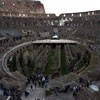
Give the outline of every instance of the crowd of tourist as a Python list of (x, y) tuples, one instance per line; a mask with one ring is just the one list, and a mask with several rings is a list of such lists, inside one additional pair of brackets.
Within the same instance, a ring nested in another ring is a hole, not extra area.
[(18, 90), (16, 90), (18, 89), (13, 87), (8, 89), (3, 86), (3, 84), (0, 84), (0, 88), (3, 92), (3, 96), (11, 97), (9, 98), (12, 100), (22, 100), (21, 97), (21, 92)]
[[(24, 91), (25, 97), (29, 96), (30, 94), (30, 92), (31, 91), (35, 91), (35, 89), (39, 88), (38, 87), (42, 88), (46, 88), (48, 86), (48, 82), (49, 82), (48, 76), (46, 76), (43, 74), (33, 74), (35, 75), (31, 75), (31, 76), (27, 78), (26, 83), (26, 88), (29, 87), (30, 87), (30, 91), (26, 91), (28, 90), (26, 90)], [(37, 100), (41, 100), (38, 98), (34, 99)], [(44, 98), (42, 99), (44, 100)]]
[[(49, 80), (48, 77), (42, 74), (37, 74), (39, 75), (31, 75), (31, 76), (27, 78), (26, 83), (26, 88), (30, 86), (30, 90), (33, 91), (35, 91), (33, 90), (39, 87), (42, 88), (46, 88), (48, 84)], [(0, 84), (0, 88), (3, 92), (3, 96), (5, 96), (9, 97), (10, 95), (11, 100), (22, 100), (21, 95), (22, 95), (21, 91), (17, 90), (18, 89), (13, 87), (8, 89), (3, 86), (3, 84)], [(26, 90), (24, 91), (25, 97), (29, 96), (30, 93), (28, 92), (31, 92)], [(39, 98), (35, 98), (35, 100), (40, 100)], [(42, 100), (46, 100), (44, 98)]]
[[(36, 88), (38, 86), (44, 88), (42, 87), (46, 87), (49, 81), (48, 76), (46, 76), (42, 74), (37, 74), (39, 75), (31, 75), (31, 76), (27, 78), (26, 82), (26, 86), (28, 86), (28, 84), (32, 83), (35, 87)], [(32, 90), (32, 86), (31, 84), (31, 88)]]
[[(58, 94), (61, 93), (65, 93), (67, 94), (68, 92), (72, 93), (73, 98), (77, 98), (78, 96), (78, 95), (83, 87), (89, 87), (89, 86), (91, 83), (91, 81), (86, 80), (82, 78), (79, 78), (79, 80), (75, 81), (79, 84), (73, 84), (73, 85), (71, 84), (65, 85), (64, 88), (55, 87), (49, 90), (56, 96), (60, 95)], [(31, 90), (29, 91), (28, 92), (25, 88), (24, 95), (26, 99), (30, 94), (30, 92), (31, 92), (35, 91), (38, 87), (43, 88), (45, 88), (45, 90), (47, 86), (49, 81), (48, 76), (46, 76), (42, 74), (38, 74), (36, 75), (31, 75), (31, 76), (27, 78), (26, 83), (26, 89), (27, 87)], [(21, 97), (21, 93), (18, 89), (17, 91), (17, 88), (12, 87), (11, 89), (7, 89), (3, 87), (3, 84), (0, 84), (0, 89), (3, 90), (3, 96), (10, 96), (11, 98), (11, 100), (23, 100)], [(44, 98), (40, 99), (41, 98), (34, 98), (34, 100), (45, 100)]]

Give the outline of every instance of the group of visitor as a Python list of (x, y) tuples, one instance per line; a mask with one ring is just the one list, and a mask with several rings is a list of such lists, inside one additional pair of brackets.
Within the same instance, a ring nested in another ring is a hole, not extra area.
[[(29, 87), (30, 89), (30, 91), (25, 90), (24, 92), (25, 96), (25, 97), (29, 96), (31, 90), (32, 91), (36, 91), (34, 90), (38, 88), (38, 87), (42, 88), (46, 88), (48, 86), (48, 82), (49, 82), (48, 76), (47, 76), (43, 74), (33, 74), (35, 75), (31, 75), (31, 76), (27, 78), (26, 83), (26, 87)], [(39, 98), (34, 99), (37, 100), (41, 100)], [(42, 100), (46, 100), (44, 98)]]
[[(26, 83), (26, 87), (29, 86), (30, 86), (30, 90), (33, 91), (34, 91), (34, 89), (38, 88), (36, 87), (46, 88), (48, 84), (49, 81), (47, 76), (46, 76), (42, 74), (39, 74), (35, 75), (31, 75), (31, 76), (27, 78)], [(3, 92), (3, 96), (6, 96), (11, 98), (11, 100), (22, 100), (21, 96), (21, 92), (18, 90), (16, 90), (18, 89), (13, 87), (8, 89), (3, 86), (3, 84), (0, 84), (0, 88)], [(30, 92), (29, 94), (29, 91), (26, 90), (24, 91), (25, 97), (29, 96)], [(39, 98), (34, 99), (37, 100), (41, 100)], [(44, 98), (42, 100), (46, 100)]]
[[(31, 75), (31, 76), (27, 78), (26, 82), (26, 86), (28, 86), (30, 83), (31, 85), (31, 89), (34, 87), (32, 85), (34, 85), (36, 89), (37, 85), (38, 87), (42, 87), (43, 88), (47, 86), (49, 81), (48, 78), (49, 77), (42, 74), (37, 74), (39, 75)], [(33, 84), (31, 84), (31, 83), (32, 83)]]
[(77, 82), (78, 84), (74, 86), (73, 87), (73, 97), (76, 98), (79, 96), (77, 95), (81, 93), (79, 92), (84, 88), (89, 88), (89, 85), (93, 82), (90, 80), (85, 79), (81, 77), (80, 77)]
[(3, 96), (5, 96), (9, 97), (10, 95), (11, 100), (22, 100), (21, 97), (21, 92), (18, 90), (14, 88), (9, 89), (3, 88), (2, 87), (3, 92)]
[(76, 98), (78, 93), (79, 93), (81, 89), (80, 86), (76, 86), (78, 85), (74, 86), (73, 87), (73, 97)]

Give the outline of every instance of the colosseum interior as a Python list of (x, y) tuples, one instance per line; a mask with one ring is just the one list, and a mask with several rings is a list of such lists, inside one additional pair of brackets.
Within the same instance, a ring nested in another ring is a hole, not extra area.
[(99, 67), (100, 61), (100, 32), (100, 10), (94, 11), (83, 12), (73, 13), (63, 13), (58, 16), (54, 14), (49, 14), (45, 13), (45, 9), (43, 4), (39, 1), (23, 0), (0, 0), (0, 100), (100, 100), (100, 65)]

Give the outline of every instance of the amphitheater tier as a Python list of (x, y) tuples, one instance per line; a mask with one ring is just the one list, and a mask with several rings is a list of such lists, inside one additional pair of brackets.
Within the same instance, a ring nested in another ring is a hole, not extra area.
[(13, 14), (25, 17), (26, 15), (26, 14), (30, 13), (31, 14), (45, 14), (45, 9), (43, 4), (39, 1), (25, 0), (0, 0), (0, 12), (4, 13), (4, 15), (7, 14), (10, 16), (13, 16), (10, 14), (14, 13)]

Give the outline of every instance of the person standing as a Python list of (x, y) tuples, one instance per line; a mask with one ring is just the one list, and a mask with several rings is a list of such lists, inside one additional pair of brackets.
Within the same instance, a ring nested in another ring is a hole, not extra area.
[(42, 89), (44, 87), (45, 83), (45, 77), (43, 75), (42, 80)]
[(31, 84), (31, 89), (33, 92), (33, 86)]
[(37, 85), (37, 81), (35, 79), (34, 83), (35, 89)]

